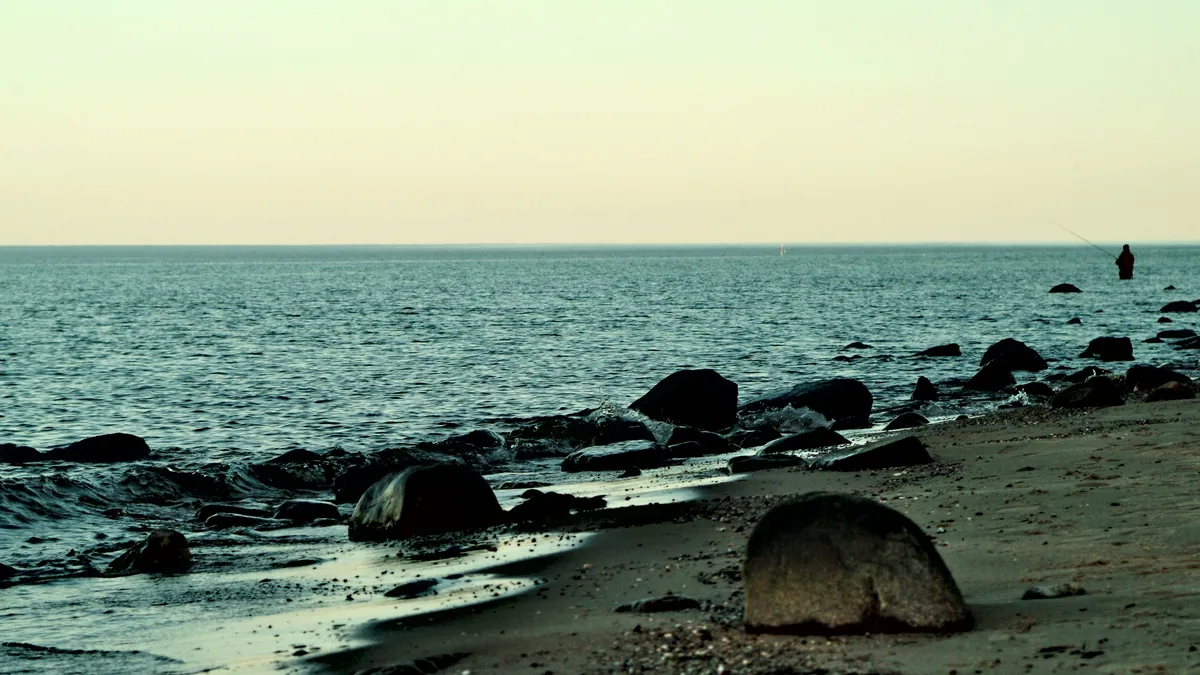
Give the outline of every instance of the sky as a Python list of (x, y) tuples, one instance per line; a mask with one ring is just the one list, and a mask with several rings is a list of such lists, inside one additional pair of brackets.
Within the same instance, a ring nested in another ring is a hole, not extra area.
[(1076, 242), (1055, 221), (1094, 241), (1199, 241), (1200, 232), (1200, 3), (1193, 0), (538, 0), (4, 0), (0, 5), (0, 245), (155, 244), (651, 243)]

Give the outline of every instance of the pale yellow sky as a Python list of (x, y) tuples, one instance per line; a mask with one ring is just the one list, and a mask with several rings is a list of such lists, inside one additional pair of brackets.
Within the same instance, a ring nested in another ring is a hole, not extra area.
[(1200, 241), (1200, 3), (1193, 0), (986, 0), (706, 1), (359, 0), (343, 3), (296, 0), (7, 0), (0, 4), (0, 244), (305, 244), (312, 243), (1073, 241), (1051, 218), (1097, 241)]

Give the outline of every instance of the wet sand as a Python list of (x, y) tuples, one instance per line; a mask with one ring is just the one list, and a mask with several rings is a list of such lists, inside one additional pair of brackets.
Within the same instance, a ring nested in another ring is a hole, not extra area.
[[(980, 673), (1082, 671), (1136, 673), (1200, 671), (1200, 494), (1200, 400), (1071, 412), (1029, 408), (914, 431), (940, 459), (936, 464), (904, 470), (846, 474), (789, 469), (764, 472), (704, 489), (703, 498), (686, 504), (611, 510), (572, 528), (598, 531), (584, 547), (491, 570), (498, 574), (535, 579), (533, 590), (485, 604), (364, 626), (356, 634), (374, 645), (302, 659), (309, 668), (342, 673), (439, 655), (447, 673), (616, 673), (620, 672), (735, 673), (841, 672)], [(747, 635), (742, 631), (740, 566), (747, 537), (758, 517), (781, 497), (816, 490), (834, 490), (869, 496), (904, 512), (933, 537), (976, 618), (977, 628), (965, 634), (811, 638)], [(703, 609), (651, 614), (615, 612), (617, 605), (670, 592), (700, 600)], [(1027, 588), (1068, 582), (1082, 586), (1087, 594), (1055, 599), (1021, 600)], [(618, 517), (637, 514), (644, 523), (623, 524)]]

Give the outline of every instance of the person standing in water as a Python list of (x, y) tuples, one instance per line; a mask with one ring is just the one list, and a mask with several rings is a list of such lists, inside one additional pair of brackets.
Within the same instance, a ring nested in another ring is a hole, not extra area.
[(1126, 280), (1132, 279), (1134, 263), (1135, 259), (1129, 248), (1128, 244), (1124, 245), (1121, 254), (1116, 258), (1116, 262), (1119, 272), (1119, 279)]

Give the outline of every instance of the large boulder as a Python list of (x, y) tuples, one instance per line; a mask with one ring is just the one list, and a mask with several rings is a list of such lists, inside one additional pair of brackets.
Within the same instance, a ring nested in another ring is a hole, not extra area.
[(1196, 398), (1195, 391), (1191, 385), (1180, 382), (1172, 381), (1163, 384), (1149, 392), (1145, 398), (1145, 402), (1154, 402), (1178, 400), (1187, 400)]
[(926, 534), (903, 514), (866, 498), (851, 495), (811, 492), (772, 508), (755, 527), (749, 539), (743, 571), (746, 631), (753, 633), (842, 634), (963, 631), (972, 628), (973, 619), (954, 580)]
[(107, 567), (106, 573), (112, 575), (124, 575), (144, 573), (169, 573), (185, 571), (192, 563), (191, 553), (185, 535), (172, 530), (154, 530), (146, 539), (127, 550)]
[(667, 446), (675, 446), (687, 443), (695, 443), (698, 447), (698, 455), (692, 456), (703, 456), (728, 453), (736, 449), (731, 442), (724, 437), (713, 432), (686, 426), (678, 426), (673, 429), (667, 442)]
[(923, 426), (928, 424), (929, 420), (919, 413), (913, 412), (907, 412), (899, 415), (886, 425), (885, 431), (899, 430)]
[(664, 378), (644, 395), (628, 406), (652, 419), (712, 431), (719, 431), (729, 428), (736, 422), (738, 391), (738, 385), (711, 369), (680, 370)]
[(1115, 337), (1108, 336), (1096, 338), (1090, 341), (1084, 352), (1080, 354), (1080, 358), (1094, 358), (1103, 361), (1130, 361), (1134, 360), (1132, 343), (1129, 337)]
[(1084, 408), (1118, 406), (1124, 404), (1123, 393), (1123, 387), (1109, 377), (1099, 376), (1070, 386), (1056, 394), (1050, 403), (1053, 408)]
[(0, 443), (0, 463), (9, 464), (21, 464), (40, 461), (47, 458), (34, 448), (26, 446), (20, 446), (9, 443)]
[(1192, 380), (1187, 376), (1169, 369), (1143, 365), (1135, 365), (1130, 367), (1125, 376), (1126, 387), (1131, 391), (1147, 392), (1157, 388), (1169, 382), (1177, 382), (1185, 384), (1191, 384)]
[(761, 455), (771, 455), (801, 450), (809, 450), (848, 444), (848, 440), (840, 434), (833, 430), (821, 427), (816, 429), (783, 437), (771, 442), (760, 449), (756, 454)]
[(563, 472), (603, 471), (624, 471), (631, 468), (646, 469), (662, 467), (670, 463), (671, 457), (667, 448), (653, 441), (627, 441), (618, 443), (596, 446), (577, 451), (565, 458), (561, 466)]
[(915, 436), (909, 436), (898, 439), (890, 439), (878, 442), (843, 453), (827, 455), (819, 458), (812, 462), (812, 468), (835, 471), (860, 471), (912, 466), (933, 463), (934, 459), (930, 453), (927, 446)]
[(743, 405), (739, 410), (739, 414), (746, 415), (790, 406), (796, 409), (805, 407), (839, 423), (841, 428), (868, 427), (873, 400), (872, 394), (866, 386), (858, 380), (847, 378), (835, 378), (816, 382), (799, 384), (789, 389), (779, 390)]
[(81, 463), (112, 463), (143, 460), (150, 455), (150, 449), (146, 441), (135, 435), (123, 433), (114, 433), (89, 438), (73, 443), (67, 446), (50, 450), (47, 454), (47, 459)]
[(1185, 301), (1173, 301), (1162, 307), (1159, 311), (1162, 313), (1182, 313), (1197, 312), (1199, 308), (1198, 308), (1196, 303)]
[(997, 363), (990, 363), (984, 366), (963, 385), (963, 389), (978, 391), (988, 391), (992, 392), (999, 391), (1016, 384), (1016, 380), (1009, 369)]
[(933, 401), (937, 400), (939, 395), (937, 389), (927, 377), (919, 376), (916, 387), (910, 397), (911, 400), (918, 401)]
[(358, 501), (349, 524), (349, 538), (354, 541), (396, 539), (489, 527), (504, 521), (504, 514), (489, 484), (478, 473), (465, 466), (453, 463), (413, 467), (385, 477), (371, 486)]
[(957, 357), (962, 355), (961, 350), (959, 345), (955, 343), (948, 343), (950, 344), (941, 345), (929, 348), (917, 353), (916, 356), (921, 357)]
[(1012, 338), (1006, 338), (989, 347), (981, 358), (980, 365), (985, 366), (992, 364), (998, 365), (1010, 371), (1039, 371), (1047, 368), (1047, 364), (1043, 357), (1035, 350), (1023, 343)]
[(1052, 287), (1049, 292), (1052, 293), (1078, 293), (1082, 291), (1079, 288), (1069, 283), (1062, 283)]

